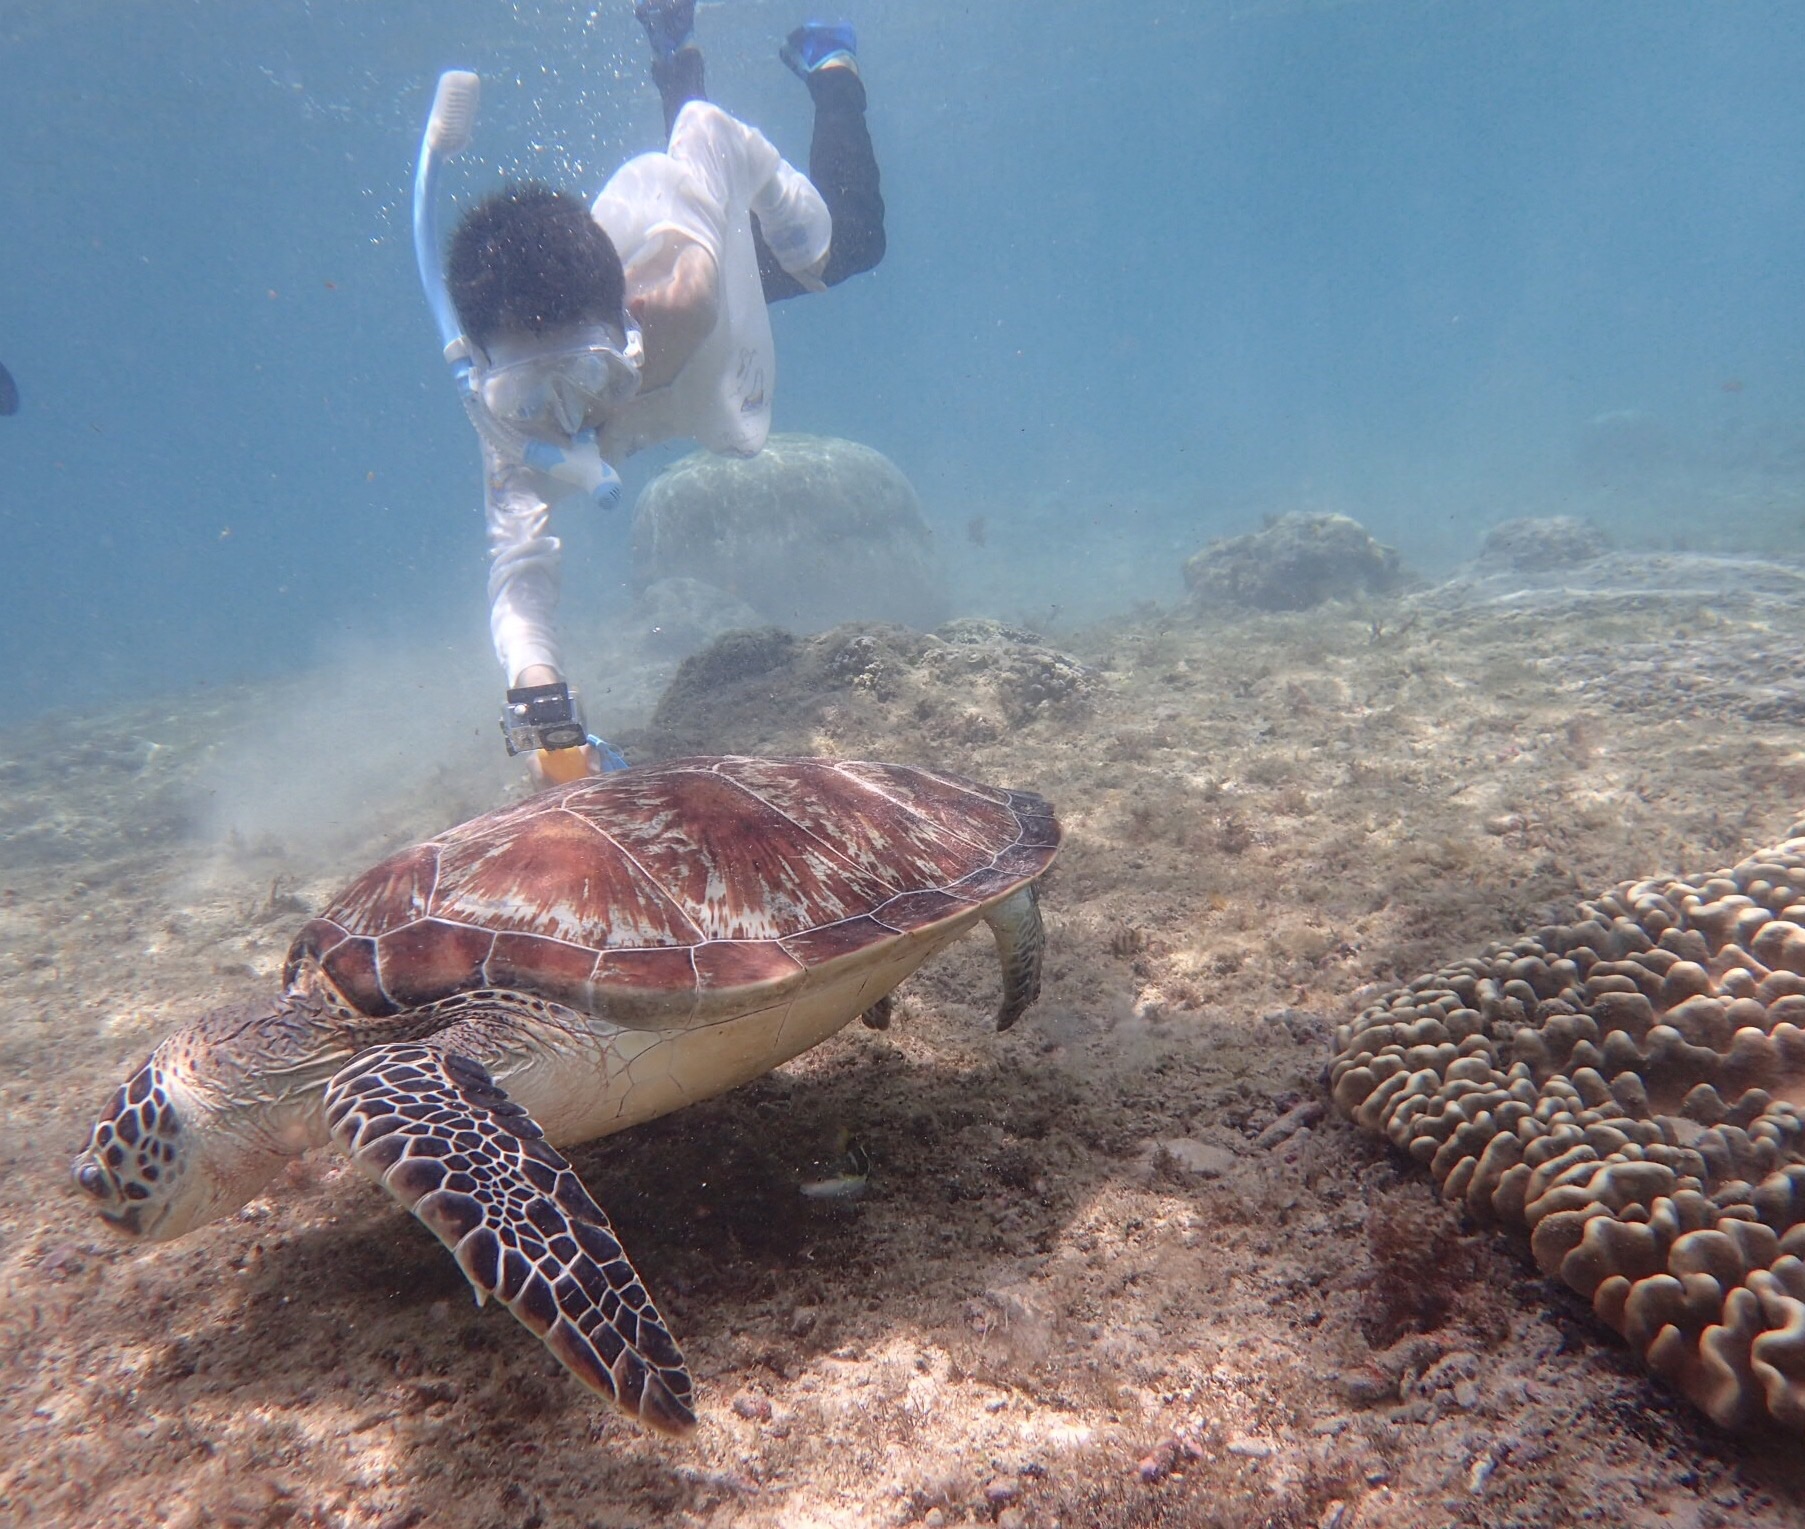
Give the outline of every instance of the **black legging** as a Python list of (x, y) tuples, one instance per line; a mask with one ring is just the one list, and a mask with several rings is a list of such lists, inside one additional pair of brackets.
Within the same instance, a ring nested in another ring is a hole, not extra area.
[[(865, 119), (866, 97), (862, 81), (853, 69), (836, 67), (811, 73), (805, 80), (816, 108), (808, 175), (825, 203), (831, 218), (831, 242), (822, 280), (829, 287), (877, 266), (885, 251), (884, 212), (876, 160)], [(692, 44), (668, 58), (654, 58), (651, 72), (661, 94), (668, 136), (679, 111), (691, 100), (706, 99), (702, 54)], [(754, 214), (752, 229), (764, 295), (768, 304), (809, 290), (782, 268), (768, 246)]]

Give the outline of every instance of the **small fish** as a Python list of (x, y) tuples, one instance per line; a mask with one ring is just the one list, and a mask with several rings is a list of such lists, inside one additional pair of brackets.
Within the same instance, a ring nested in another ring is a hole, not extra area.
[(872, 1165), (867, 1151), (846, 1132), (842, 1130), (837, 1148), (840, 1155), (837, 1164), (829, 1165), (839, 1170), (822, 1177), (806, 1179), (799, 1184), (799, 1191), (804, 1197), (817, 1200), (842, 1200), (855, 1198), (863, 1194), (868, 1184)]
[(19, 389), (13, 377), (4, 365), (0, 363), (0, 416), (10, 416), (18, 413), (21, 403)]

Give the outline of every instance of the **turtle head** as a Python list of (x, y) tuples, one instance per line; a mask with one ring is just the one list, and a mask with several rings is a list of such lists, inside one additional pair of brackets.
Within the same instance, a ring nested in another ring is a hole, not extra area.
[(307, 1142), (290, 1143), (270, 1127), (269, 1112), (246, 1103), (230, 1072), (221, 1072), (205, 1029), (194, 1027), (169, 1037), (112, 1097), (71, 1168), (75, 1184), (105, 1221), (122, 1231), (155, 1240), (172, 1239), (231, 1212), (246, 1203)]

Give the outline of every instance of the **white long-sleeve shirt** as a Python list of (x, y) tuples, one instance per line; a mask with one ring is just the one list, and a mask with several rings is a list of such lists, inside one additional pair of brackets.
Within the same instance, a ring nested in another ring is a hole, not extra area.
[[(686, 104), (675, 121), (667, 150), (638, 156), (617, 170), (593, 205), (593, 214), (612, 240), (629, 274), (628, 302), (635, 296), (631, 273), (636, 266), (656, 266), (660, 248), (676, 241), (696, 243), (712, 257), (718, 280), (716, 323), (669, 384), (637, 394), (606, 423), (599, 436), (602, 453), (611, 463), (661, 441), (688, 435), (715, 452), (756, 455), (768, 435), (775, 370), (772, 337), (750, 225), (755, 211), (767, 243), (788, 272), (799, 276), (826, 255), (832, 222), (818, 191), (761, 133), (707, 102)], [(549, 532), (551, 504), (566, 491), (522, 464), (506, 460), (484, 443), (492, 639), (509, 685), (529, 666), (544, 664), (564, 672), (553, 623), (559, 590), (560, 540)]]

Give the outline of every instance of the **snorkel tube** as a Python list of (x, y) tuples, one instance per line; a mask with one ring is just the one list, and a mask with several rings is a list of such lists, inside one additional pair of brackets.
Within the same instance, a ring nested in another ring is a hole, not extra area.
[(586, 493), (599, 508), (614, 508), (623, 490), (616, 470), (601, 456), (594, 429), (582, 430), (567, 447), (541, 441), (504, 427), (484, 405), (474, 374), (474, 349), (458, 320), (441, 266), (437, 215), (439, 171), (443, 163), (464, 150), (471, 141), (480, 95), (480, 79), (473, 71), (449, 70), (440, 75), (421, 144), (413, 194), (413, 235), (420, 279), (463, 405), (480, 436), (502, 456), (518, 460), (549, 477)]
[(421, 282), (440, 334), (447, 362), (451, 365), (461, 392), (471, 392), (471, 347), (463, 334), (440, 265), (437, 217), (437, 187), (441, 163), (468, 148), (480, 99), (480, 79), (473, 71), (447, 70), (440, 76), (423, 136), (414, 185), (413, 224), (415, 251)]

